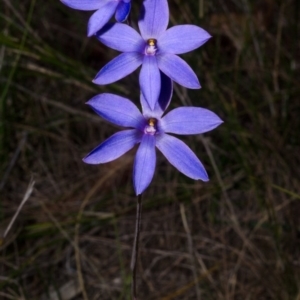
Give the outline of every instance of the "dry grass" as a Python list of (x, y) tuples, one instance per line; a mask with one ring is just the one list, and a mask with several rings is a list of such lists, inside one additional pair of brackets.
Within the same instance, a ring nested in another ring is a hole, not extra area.
[[(220, 128), (204, 136), (193, 136), (185, 139), (205, 164), (210, 176), (210, 183), (194, 182), (180, 174), (159, 154), (155, 178), (143, 198), (143, 219), (138, 266), (138, 292), (142, 300), (204, 299), (237, 300), (265, 300), (269, 299), (300, 300), (300, 210), (299, 67), (299, 17), (300, 5), (297, 0), (227, 1), (204, 1), (204, 19), (198, 17), (199, 1), (170, 1), (173, 24), (191, 23), (200, 25), (212, 33), (213, 39), (201, 48), (184, 56), (197, 73), (203, 86), (202, 90), (186, 90), (176, 85), (172, 106), (191, 105), (203, 106), (216, 112), (225, 122)], [(94, 94), (106, 91), (122, 95), (138, 102), (137, 72), (113, 85), (95, 86), (91, 82), (97, 71), (116, 54), (96, 41), (85, 37), (85, 26), (89, 14), (68, 9), (57, 1), (3, 0), (4, 7), (1, 11), (0, 56), (0, 153), (1, 161), (0, 198), (0, 233), (4, 233), (26, 193), (31, 177), (35, 180), (34, 189), (6, 237), (0, 241), (0, 299), (48, 300), (87, 299), (130, 299), (130, 260), (133, 241), (136, 202), (131, 183), (132, 165), (135, 149), (115, 162), (99, 166), (84, 165), (81, 160), (84, 155), (116, 130), (96, 116), (83, 104)], [(134, 3), (134, 13), (139, 3)]]

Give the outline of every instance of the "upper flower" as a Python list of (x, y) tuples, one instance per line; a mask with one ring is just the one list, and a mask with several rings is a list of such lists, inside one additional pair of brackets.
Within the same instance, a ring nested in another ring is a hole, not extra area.
[(209, 110), (197, 107), (182, 107), (174, 109), (164, 116), (162, 116), (170, 101), (172, 93), (172, 82), (169, 78), (162, 74), (161, 78), (164, 88), (161, 92), (158, 100), (153, 111), (149, 106), (141, 94), (142, 114), (132, 102), (125, 98), (111, 94), (99, 94), (86, 103), (91, 106), (99, 116), (117, 125), (134, 128), (121, 131), (113, 135), (97, 147), (84, 158), (83, 161), (90, 164), (96, 164), (105, 163), (116, 159), (134, 147), (135, 144), (140, 143), (134, 162), (134, 169), (133, 178), (135, 191), (138, 196), (149, 186), (154, 174), (156, 161), (156, 157), (155, 146), (162, 152), (169, 162), (181, 172), (192, 179), (200, 179), (204, 181), (208, 181), (208, 176), (202, 164), (191, 149), (183, 142), (167, 133), (187, 135), (204, 133), (213, 129), (222, 123), (222, 120), (215, 114)]
[(96, 35), (101, 42), (113, 49), (124, 52), (118, 56), (102, 68), (95, 78), (93, 82), (97, 84), (108, 84), (116, 81), (126, 76), (142, 65), (139, 80), (142, 92), (151, 108), (153, 109), (158, 98), (160, 90), (160, 70), (174, 81), (188, 88), (196, 89), (200, 88), (200, 84), (195, 73), (186, 62), (176, 55), (191, 51), (199, 47), (207, 41), (211, 36), (204, 30), (198, 26), (190, 25), (180, 25), (167, 29), (169, 18), (169, 12), (167, 0), (145, 0), (138, 24), (139, 28), (141, 34), (126, 24), (108, 24), (99, 31)]
[(70, 7), (75, 9), (88, 11), (91, 10), (98, 10), (90, 17), (88, 25), (88, 36), (91, 36), (101, 29), (111, 18), (115, 13), (115, 17), (118, 22), (124, 22), (127, 18), (129, 14), (131, 6), (131, 0), (61, 0), (61, 2)]

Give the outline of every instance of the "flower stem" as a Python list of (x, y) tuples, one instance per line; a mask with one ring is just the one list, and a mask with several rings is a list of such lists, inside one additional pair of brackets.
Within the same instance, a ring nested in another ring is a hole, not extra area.
[(131, 263), (132, 279), (132, 288), (131, 286), (132, 298), (133, 300), (137, 300), (136, 285), (136, 277), (137, 261), (138, 257), (139, 241), (139, 237), (141, 224), (142, 200), (142, 195), (138, 195), (137, 200), (136, 222), (135, 230), (134, 243), (132, 253)]

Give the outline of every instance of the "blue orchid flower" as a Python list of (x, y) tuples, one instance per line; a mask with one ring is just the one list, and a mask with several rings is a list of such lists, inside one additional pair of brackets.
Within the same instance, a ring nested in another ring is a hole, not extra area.
[(88, 25), (88, 36), (92, 36), (104, 26), (111, 18), (115, 13), (115, 17), (118, 22), (124, 22), (127, 18), (129, 14), (131, 7), (131, 0), (61, 0), (62, 3), (71, 8), (80, 10), (89, 11), (98, 10), (90, 17)]
[(102, 85), (112, 83), (124, 77), (132, 72), (142, 65), (141, 71), (139, 77), (140, 86), (143, 94), (151, 108), (153, 109), (158, 98), (160, 90), (160, 70), (176, 82), (183, 86), (193, 89), (200, 88), (200, 84), (196, 75), (189, 65), (177, 55), (191, 51), (203, 45), (211, 36), (204, 30), (198, 26), (190, 25), (181, 25), (172, 27), (167, 30), (169, 19), (169, 10), (167, 0), (145, 0), (143, 3), (143, 8), (138, 24), (141, 34), (126, 24), (108, 24), (101, 29), (96, 35), (99, 40), (109, 47), (119, 51), (124, 52), (118, 56), (102, 68), (93, 81), (94, 83)]
[(164, 113), (170, 102), (173, 87), (172, 81), (162, 73), (161, 78), (163, 88), (160, 93), (158, 101), (153, 111), (149, 106), (142, 94), (141, 95), (142, 114), (139, 110), (130, 100), (116, 95), (105, 93), (96, 96), (86, 103), (99, 115), (114, 124), (125, 127), (134, 128), (121, 131), (113, 135), (89, 153), (83, 160), (87, 164), (100, 164), (112, 161), (118, 158), (131, 149), (140, 142), (140, 145), (135, 156), (133, 178), (135, 192), (138, 196), (149, 186), (154, 174), (156, 162), (156, 155), (155, 146), (159, 149), (171, 164), (181, 172), (192, 179), (208, 181), (208, 176), (204, 167), (191, 149), (186, 144), (168, 133), (181, 135), (198, 134), (210, 131), (222, 123), (222, 120), (215, 114), (207, 109), (196, 107), (182, 107), (176, 108), (163, 116)]

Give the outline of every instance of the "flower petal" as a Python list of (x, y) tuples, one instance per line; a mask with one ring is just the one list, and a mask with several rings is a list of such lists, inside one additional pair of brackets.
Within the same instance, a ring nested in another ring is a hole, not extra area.
[(143, 58), (142, 54), (132, 53), (123, 53), (118, 56), (103, 67), (96, 76), (92, 83), (99, 84), (99, 85), (112, 83), (126, 76), (131, 73), (135, 70), (142, 64)]
[(142, 92), (147, 102), (152, 110), (153, 110), (158, 99), (160, 93), (161, 87), (161, 83), (160, 72), (158, 68), (157, 63), (156, 56), (144, 56), (142, 67), (140, 72), (139, 81), (141, 89)]
[(90, 18), (88, 24), (88, 35), (89, 37), (93, 35), (103, 27), (111, 18), (115, 12), (116, 8), (117, 8), (118, 2), (114, 1), (109, 1), (102, 7), (95, 12)]
[(197, 77), (194, 72), (186, 62), (176, 55), (163, 53), (164, 54), (157, 55), (157, 60), (159, 69), (173, 80), (183, 86), (189, 88), (193, 89), (197, 89), (201, 87)]
[(129, 14), (131, 7), (131, 2), (126, 3), (122, 1), (121, 1), (118, 6), (116, 12), (115, 17), (118, 22), (124, 22), (127, 18)]
[(133, 176), (134, 182), (134, 188), (137, 195), (141, 194), (148, 187), (152, 180), (154, 174), (156, 162), (155, 141), (155, 137), (150, 135), (144, 135), (136, 155), (134, 163), (134, 172)]
[(209, 110), (203, 108), (195, 107), (180, 107), (173, 110), (163, 117), (161, 121), (161, 125), (163, 130), (170, 133), (187, 135), (188, 134), (200, 134), (211, 130), (218, 126), (223, 122), (216, 114)]
[(144, 118), (137, 107), (130, 100), (113, 94), (105, 93), (96, 96), (87, 102), (88, 105), (93, 108), (96, 113), (105, 119), (117, 125), (126, 127), (130, 127), (139, 128), (139, 125), (144, 122)]
[(160, 116), (163, 114), (168, 107), (170, 103), (173, 93), (173, 81), (167, 76), (164, 73), (160, 72), (161, 74), (161, 89), (158, 101), (156, 105), (155, 110), (159, 115)]
[(161, 86), (159, 97), (157, 102), (156, 102), (154, 110), (152, 111), (145, 98), (141, 92), (141, 95), (140, 100), (142, 108), (143, 114), (149, 117), (156, 117), (160, 118), (169, 105), (173, 92), (173, 83), (171, 79), (163, 73), (160, 70)]
[(142, 38), (138, 32), (131, 27), (125, 24), (117, 23), (112, 24), (108, 24), (104, 26), (101, 30), (97, 32), (96, 36), (98, 40), (107, 46), (118, 51), (125, 52), (142, 52), (145, 46), (145, 42)]
[(126, 130), (118, 132), (110, 137), (97, 147), (88, 154), (83, 160), (86, 164), (100, 164), (109, 162), (115, 160), (134, 147), (134, 145), (140, 141), (141, 137), (140, 133), (137, 130), (133, 129), (131, 130)]
[(191, 178), (196, 180), (200, 179), (204, 181), (209, 181), (208, 176), (204, 167), (194, 153), (185, 143), (178, 139), (169, 135), (165, 134), (158, 138), (157, 137), (156, 146), (160, 150), (170, 163), (182, 173)]
[(193, 50), (199, 47), (205, 43), (211, 36), (203, 29), (197, 26), (193, 25), (178, 25), (180, 26), (175, 26), (165, 31), (160, 37), (158, 43), (158, 47), (160, 51), (168, 53), (176, 54), (180, 54), (188, 52)]
[(154, 38), (157, 39), (166, 29), (168, 25), (169, 21), (169, 9), (167, 0), (144, 0), (140, 15), (138, 24), (142, 37), (146, 40), (150, 38)]
[(74, 8), (72, 9), (84, 10), (88, 11), (91, 10), (95, 10), (99, 9), (102, 5), (102, 1), (98, 0), (61, 0), (62, 3), (69, 7)]

